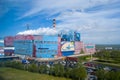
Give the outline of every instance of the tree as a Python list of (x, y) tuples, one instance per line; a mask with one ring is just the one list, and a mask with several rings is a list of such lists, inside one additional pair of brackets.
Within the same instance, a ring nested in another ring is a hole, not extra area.
[(39, 68), (39, 73), (43, 73), (41, 74), (46, 73), (47, 69), (47, 66), (45, 65), (40, 65)]
[(65, 77), (69, 78), (71, 75), (71, 73), (72, 69), (68, 67), (66, 68), (65, 69)]
[(82, 49), (81, 48), (80, 54), (84, 54), (84, 50)]
[(37, 68), (36, 64), (30, 64), (28, 67), (28, 71), (33, 72), (38, 72), (38, 66)]
[(55, 64), (53, 68), (54, 72), (54, 75), (57, 76), (61, 76), (61, 78), (64, 74), (64, 69), (63, 65), (59, 64)]
[(116, 72), (110, 71), (111, 72), (107, 72), (106, 75), (106, 80), (120, 80), (120, 72)]
[(101, 69), (96, 72), (96, 77), (97, 75), (98, 80), (104, 80), (106, 76), (106, 72), (103, 70)]
[(85, 80), (86, 76), (87, 78), (87, 73), (85, 68), (81, 65), (78, 65), (77, 67), (72, 70), (72, 78), (76, 80)]

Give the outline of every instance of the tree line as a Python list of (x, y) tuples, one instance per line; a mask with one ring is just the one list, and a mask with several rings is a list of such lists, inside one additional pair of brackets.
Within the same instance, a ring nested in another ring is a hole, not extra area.
[(18, 69), (23, 70), (24, 70), (28, 71), (42, 74), (46, 74), (54, 76), (61, 77), (71, 78), (73, 80), (85, 80), (85, 79), (87, 76), (87, 74), (86, 70), (81, 64), (77, 64), (74, 68), (66, 67), (65, 67), (61, 64), (60, 63), (52, 65), (53, 66), (43, 65), (39, 65), (34, 63), (28, 64), (22, 64), (21, 62), (15, 61), (7, 61), (5, 62), (0, 62), (0, 67), (9, 67)]
[(120, 80), (120, 72), (118, 71), (114, 72), (116, 71), (106, 71), (101, 69), (97, 71), (96, 70), (96, 75), (98, 80)]
[(114, 60), (120, 62), (120, 50), (102, 50), (98, 52), (96, 52), (94, 56), (100, 58), (101, 59), (110, 60)]

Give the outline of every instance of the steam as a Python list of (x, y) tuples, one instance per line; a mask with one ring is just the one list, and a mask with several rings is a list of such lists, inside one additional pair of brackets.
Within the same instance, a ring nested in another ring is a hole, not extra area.
[(48, 28), (50, 27), (46, 28), (39, 28), (35, 30), (27, 30), (22, 32), (16, 33), (19, 35), (57, 35), (59, 32), (60, 31), (54, 28)]
[(83, 30), (87, 30), (91, 29), (91, 27), (83, 25), (84, 26), (81, 26), (77, 27), (79, 26), (71, 27), (74, 25), (68, 24), (70, 25), (63, 24), (65, 25), (62, 24), (60, 25), (55, 28), (48, 27), (40, 28), (32, 30), (28, 30), (16, 33), (18, 34), (16, 35), (57, 35), (63, 33), (69, 33), (70, 31), (74, 32), (73, 31), (81, 32)]

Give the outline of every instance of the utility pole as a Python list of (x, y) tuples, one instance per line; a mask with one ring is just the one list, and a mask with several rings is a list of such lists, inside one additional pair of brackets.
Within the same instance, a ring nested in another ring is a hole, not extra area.
[(29, 24), (26, 24), (27, 30), (29, 30)]
[(91, 57), (91, 61), (93, 61), (93, 59), (92, 52), (90, 52)]

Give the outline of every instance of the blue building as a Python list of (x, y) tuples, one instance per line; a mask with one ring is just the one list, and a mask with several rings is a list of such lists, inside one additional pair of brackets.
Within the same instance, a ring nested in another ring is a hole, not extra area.
[(32, 57), (33, 53), (33, 42), (35, 41), (31, 40), (15, 40), (14, 43), (15, 51), (14, 52), (15, 54), (24, 55)]
[(71, 31), (67, 33), (61, 33), (61, 48), (62, 56), (66, 56), (73, 55), (75, 52), (75, 41), (80, 41), (80, 33), (72, 31)]
[(58, 52), (58, 44), (59, 46), (58, 41), (58, 36), (52, 36), (44, 35), (43, 37), (42, 35), (42, 40), (35, 40), (34, 43), (36, 46), (36, 57), (41, 58), (55, 58), (53, 57), (57, 56)]
[[(16, 35), (14, 38), (14, 44), (13, 44), (15, 48), (14, 53), (18, 55), (22, 55), (31, 57), (42, 58), (52, 58), (60, 56), (66, 56), (73, 55), (75, 52), (75, 41), (80, 41), (80, 33), (71, 31), (68, 33), (61, 33), (61, 35)], [(8, 42), (9, 44), (9, 41), (5, 41)]]
[(80, 33), (72, 31), (71, 31), (67, 33), (61, 33), (61, 41), (80, 41)]
[[(25, 38), (19, 39), (19, 38), (16, 40), (14, 40), (15, 53), (14, 51), (14, 53), (18, 55), (22, 55), (31, 57), (42, 58), (52, 58), (58, 55), (59, 47), (60, 44), (58, 36), (43, 35), (34, 35), (33, 38), (28, 39), (30, 40), (26, 40)], [(20, 37), (21, 38), (21, 35)]]

